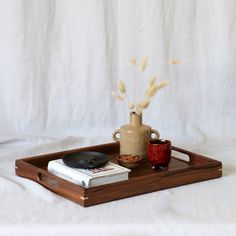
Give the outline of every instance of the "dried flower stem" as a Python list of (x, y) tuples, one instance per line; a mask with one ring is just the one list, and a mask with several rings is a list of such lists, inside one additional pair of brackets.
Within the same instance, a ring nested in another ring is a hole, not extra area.
[(148, 63), (148, 57), (147, 56), (143, 58), (140, 65), (140, 69), (142, 72), (145, 71), (146, 68)]
[[(127, 102), (129, 109), (137, 114), (141, 114), (143, 110), (147, 108), (150, 104), (152, 98), (156, 95), (159, 90), (163, 88), (169, 84), (169, 80), (161, 80), (159, 83), (157, 80), (157, 75), (152, 75), (148, 83), (147, 89), (145, 91), (143, 99), (139, 102), (138, 103), (137, 96), (137, 83), (141, 80), (137, 80), (137, 76), (135, 76), (136, 80), (136, 82), (134, 86), (134, 93), (135, 97), (134, 99), (134, 103), (129, 101), (128, 97), (127, 99), (126, 87), (125, 83), (121, 80), (117, 80), (117, 83), (119, 91), (117, 92), (113, 92), (112, 95), (119, 101), (123, 101)], [(148, 62), (148, 58), (144, 57), (140, 64), (138, 68), (139, 68), (141, 72), (144, 72), (147, 66)], [(130, 62), (133, 66), (137, 68), (137, 63), (135, 58), (131, 58)], [(178, 64), (181, 62), (177, 59), (173, 59), (168, 62), (171, 64)], [(133, 71), (134, 75), (135, 71)]]
[(124, 100), (124, 97), (120, 95), (116, 92), (112, 92), (112, 94), (117, 100), (122, 101)]
[(126, 93), (126, 87), (123, 81), (119, 80), (117, 80), (118, 87), (121, 93), (124, 94)]
[(171, 59), (170, 61), (169, 59), (169, 64), (174, 64), (172, 65), (180, 64), (182, 62), (178, 59)]

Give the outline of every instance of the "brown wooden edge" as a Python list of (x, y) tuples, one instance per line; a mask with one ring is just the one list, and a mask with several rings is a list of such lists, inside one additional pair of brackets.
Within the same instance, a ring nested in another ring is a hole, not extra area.
[[(204, 156), (190, 151), (188, 151), (184, 149), (178, 147), (172, 146), (172, 150), (185, 154), (189, 156), (189, 163), (192, 164), (190, 163), (194, 164), (197, 160), (198, 164), (200, 162), (205, 163), (206, 161), (211, 163), (214, 162), (216, 164), (221, 166), (222, 168), (222, 163), (220, 161), (213, 159), (209, 157)], [(177, 158), (175, 159), (180, 159), (178, 158)]]
[(51, 191), (71, 200), (83, 206), (84, 206), (85, 201), (84, 192), (84, 188), (83, 188), (68, 181), (51, 174), (47, 171), (30, 164), (23, 160), (17, 160), (16, 163), (16, 167), (15, 171), (17, 175), (26, 178), (30, 179), (38, 183)]
[(119, 143), (117, 142), (113, 143), (103, 144), (91, 146), (75, 149), (38, 155), (36, 156), (19, 159), (15, 160), (15, 171), (16, 175), (26, 178), (30, 179), (40, 184), (51, 191), (56, 193), (75, 202), (81, 204), (79, 205), (85, 206), (88, 199), (88, 197), (84, 196), (85, 192), (84, 188), (68, 181), (51, 174), (46, 170), (43, 169), (36, 166), (38, 161), (41, 165), (55, 159), (66, 154), (89, 149), (91, 151), (105, 152), (103, 150), (107, 150), (106, 154), (111, 154), (114, 152), (119, 152)]
[[(196, 169), (190, 169), (183, 171), (185, 172), (177, 171), (166, 176), (155, 176), (149, 178), (141, 177), (137, 179), (132, 179), (128, 181), (120, 182), (115, 184), (107, 185), (91, 188), (86, 191), (86, 196), (88, 199), (84, 206), (86, 207), (102, 203), (120, 199), (148, 193), (156, 191), (170, 188), (189, 184), (221, 177), (221, 172), (219, 171), (220, 165), (215, 167), (207, 167), (209, 168), (200, 167)], [(93, 197), (98, 196), (100, 197)]]
[[(35, 156), (16, 160), (15, 164), (16, 168), (16, 175), (30, 179), (37, 182), (46, 188), (85, 207), (114, 200), (133, 196), (159, 190), (177, 186), (201, 181), (221, 177), (222, 175), (222, 163), (213, 159), (201, 155), (173, 146), (172, 149), (190, 156), (190, 163), (201, 160), (203, 164), (196, 167), (188, 167), (187, 170), (181, 171), (182, 170), (171, 171), (171, 173), (165, 172), (158, 174), (158, 182), (156, 179), (157, 175), (153, 173), (153, 177), (148, 180), (144, 176), (137, 179), (133, 179), (112, 184), (85, 189), (82, 187), (60, 178), (51, 174), (46, 170), (35, 166), (30, 162), (36, 163), (37, 161), (42, 164), (42, 161), (47, 162), (54, 159), (58, 159), (59, 156), (77, 151), (88, 150), (94, 150), (104, 152), (104, 150), (108, 150), (108, 155), (119, 151), (119, 145), (117, 142), (111, 143), (65, 151)], [(164, 179), (168, 176), (168, 182)], [(129, 188), (131, 184), (133, 188)], [(117, 194), (117, 190), (119, 190), (119, 194)], [(100, 197), (93, 197), (98, 196)]]

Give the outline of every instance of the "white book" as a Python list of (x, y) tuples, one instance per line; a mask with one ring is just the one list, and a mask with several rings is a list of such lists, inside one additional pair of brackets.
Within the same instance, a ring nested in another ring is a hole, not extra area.
[(53, 174), (59, 177), (84, 187), (87, 188), (116, 182), (121, 181), (128, 180), (128, 174), (131, 170), (121, 166), (120, 166), (111, 162), (109, 162), (103, 167), (95, 169), (87, 169), (75, 168), (69, 167), (65, 165), (62, 159), (59, 159), (51, 161), (48, 164), (48, 171)]

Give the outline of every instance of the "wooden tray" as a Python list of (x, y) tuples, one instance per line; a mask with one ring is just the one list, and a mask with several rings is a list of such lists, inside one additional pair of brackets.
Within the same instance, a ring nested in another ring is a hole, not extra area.
[(15, 165), (17, 175), (23, 177), (33, 180), (50, 190), (85, 207), (107, 202), (110, 201), (129, 197), (142, 194), (160, 190), (210, 179), (217, 178), (222, 176), (222, 163), (218, 161), (176, 147), (172, 147), (172, 150), (189, 155), (189, 160), (183, 160), (172, 156), (170, 164), (168, 168), (161, 170), (153, 171), (147, 161), (144, 161), (143, 165), (129, 173), (129, 180), (105, 185), (93, 187), (87, 189), (60, 178), (51, 174), (47, 170), (48, 161), (61, 158), (65, 153), (75, 153), (83, 150), (96, 151), (106, 153), (110, 156), (111, 160), (116, 163), (116, 158), (119, 154), (119, 143), (115, 143), (112, 143), (88, 147), (72, 150), (54, 153), (16, 160)]

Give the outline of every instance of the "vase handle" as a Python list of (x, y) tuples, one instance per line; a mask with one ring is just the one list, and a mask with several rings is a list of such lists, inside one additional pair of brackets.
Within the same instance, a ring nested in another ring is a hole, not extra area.
[(115, 135), (120, 134), (120, 129), (118, 129), (114, 131), (112, 135), (112, 139), (115, 141), (119, 141), (121, 139), (119, 138)]
[(157, 130), (153, 129), (151, 131), (151, 135), (154, 134), (155, 134), (155, 136), (153, 139), (151, 136), (151, 140), (158, 140), (160, 138), (160, 134)]

